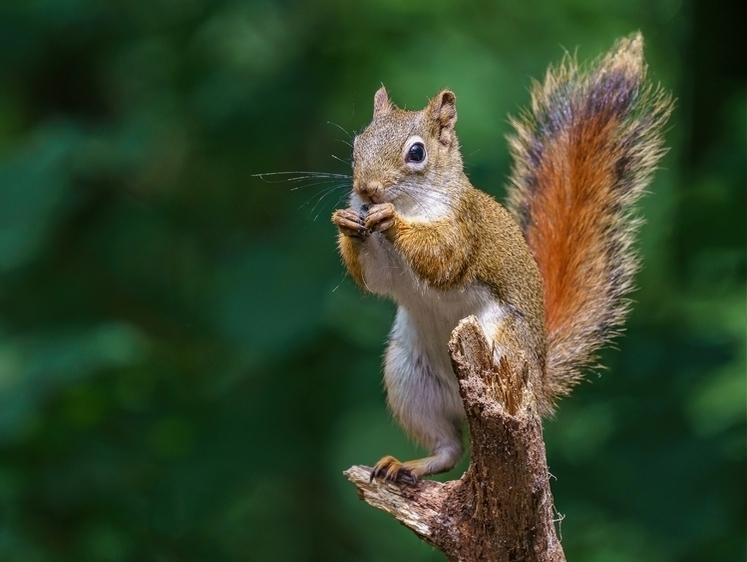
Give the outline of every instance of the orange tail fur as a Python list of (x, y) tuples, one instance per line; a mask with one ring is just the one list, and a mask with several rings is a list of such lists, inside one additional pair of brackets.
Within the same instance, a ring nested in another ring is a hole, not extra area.
[(639, 260), (631, 244), (641, 220), (636, 218), (632, 207), (650, 181), (663, 151), (662, 128), (672, 109), (672, 99), (661, 88), (647, 85), (642, 36), (638, 33), (618, 41), (611, 51), (588, 68), (581, 68), (570, 55), (556, 68), (549, 68), (544, 84), (533, 84), (531, 112), (512, 121), (517, 133), (509, 139), (514, 162), (509, 190), (509, 207), (518, 221), (543, 274), (548, 335), (546, 396), (550, 402), (568, 393), (581, 378), (583, 368), (596, 360), (596, 351), (615, 335), (615, 328), (623, 323), (630, 303), (623, 297), (631, 290)]

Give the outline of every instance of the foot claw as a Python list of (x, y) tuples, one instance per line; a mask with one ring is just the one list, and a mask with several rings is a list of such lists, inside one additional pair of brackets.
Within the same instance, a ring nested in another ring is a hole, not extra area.
[(393, 457), (388, 456), (381, 459), (374, 467), (371, 472), (370, 481), (376, 479), (380, 479), (386, 482), (397, 483), (403, 483), (409, 485), (414, 485), (419, 481), (417, 477), (410, 468)]

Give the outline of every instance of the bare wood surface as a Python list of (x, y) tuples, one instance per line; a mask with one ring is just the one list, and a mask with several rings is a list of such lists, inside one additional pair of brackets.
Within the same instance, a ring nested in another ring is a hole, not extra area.
[(566, 560), (555, 530), (555, 513), (550, 488), (541, 421), (534, 408), (535, 401), (525, 376), (526, 369), (518, 354), (506, 354), (497, 365), (493, 365), (493, 355), (475, 318), (469, 317), (461, 322), (452, 335), (449, 348), (464, 404), (471, 437), (471, 458), (468, 470), (459, 480), (449, 482), (419, 481), (415, 487), (369, 480), (371, 468), (362, 466), (353, 466), (344, 474), (356, 485), (360, 497), (369, 504), (388, 513), (429, 543), (443, 551), (450, 560), (466, 562), (489, 561), (529, 561), (558, 562)]

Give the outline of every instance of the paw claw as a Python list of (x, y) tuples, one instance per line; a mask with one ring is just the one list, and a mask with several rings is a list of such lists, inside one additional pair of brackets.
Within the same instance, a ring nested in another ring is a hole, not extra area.
[(393, 204), (389, 202), (374, 205), (369, 209), (364, 221), (365, 227), (373, 231), (383, 232), (393, 227), (395, 223), (395, 208)]
[(334, 213), (332, 217), (332, 221), (344, 235), (359, 238), (365, 238), (371, 233), (370, 229), (365, 226), (363, 216), (355, 210), (349, 208), (347, 209), (339, 210)]

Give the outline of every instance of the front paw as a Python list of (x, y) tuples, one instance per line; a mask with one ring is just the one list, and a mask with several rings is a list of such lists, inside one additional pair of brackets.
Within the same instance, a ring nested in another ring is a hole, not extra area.
[(394, 205), (389, 202), (372, 205), (365, 218), (365, 226), (372, 231), (377, 232), (385, 232), (393, 227), (396, 222), (396, 214)]
[(366, 238), (371, 234), (371, 230), (366, 226), (364, 217), (357, 210), (350, 208), (335, 211), (332, 216), (332, 221), (338, 228), (343, 235), (358, 238)]

